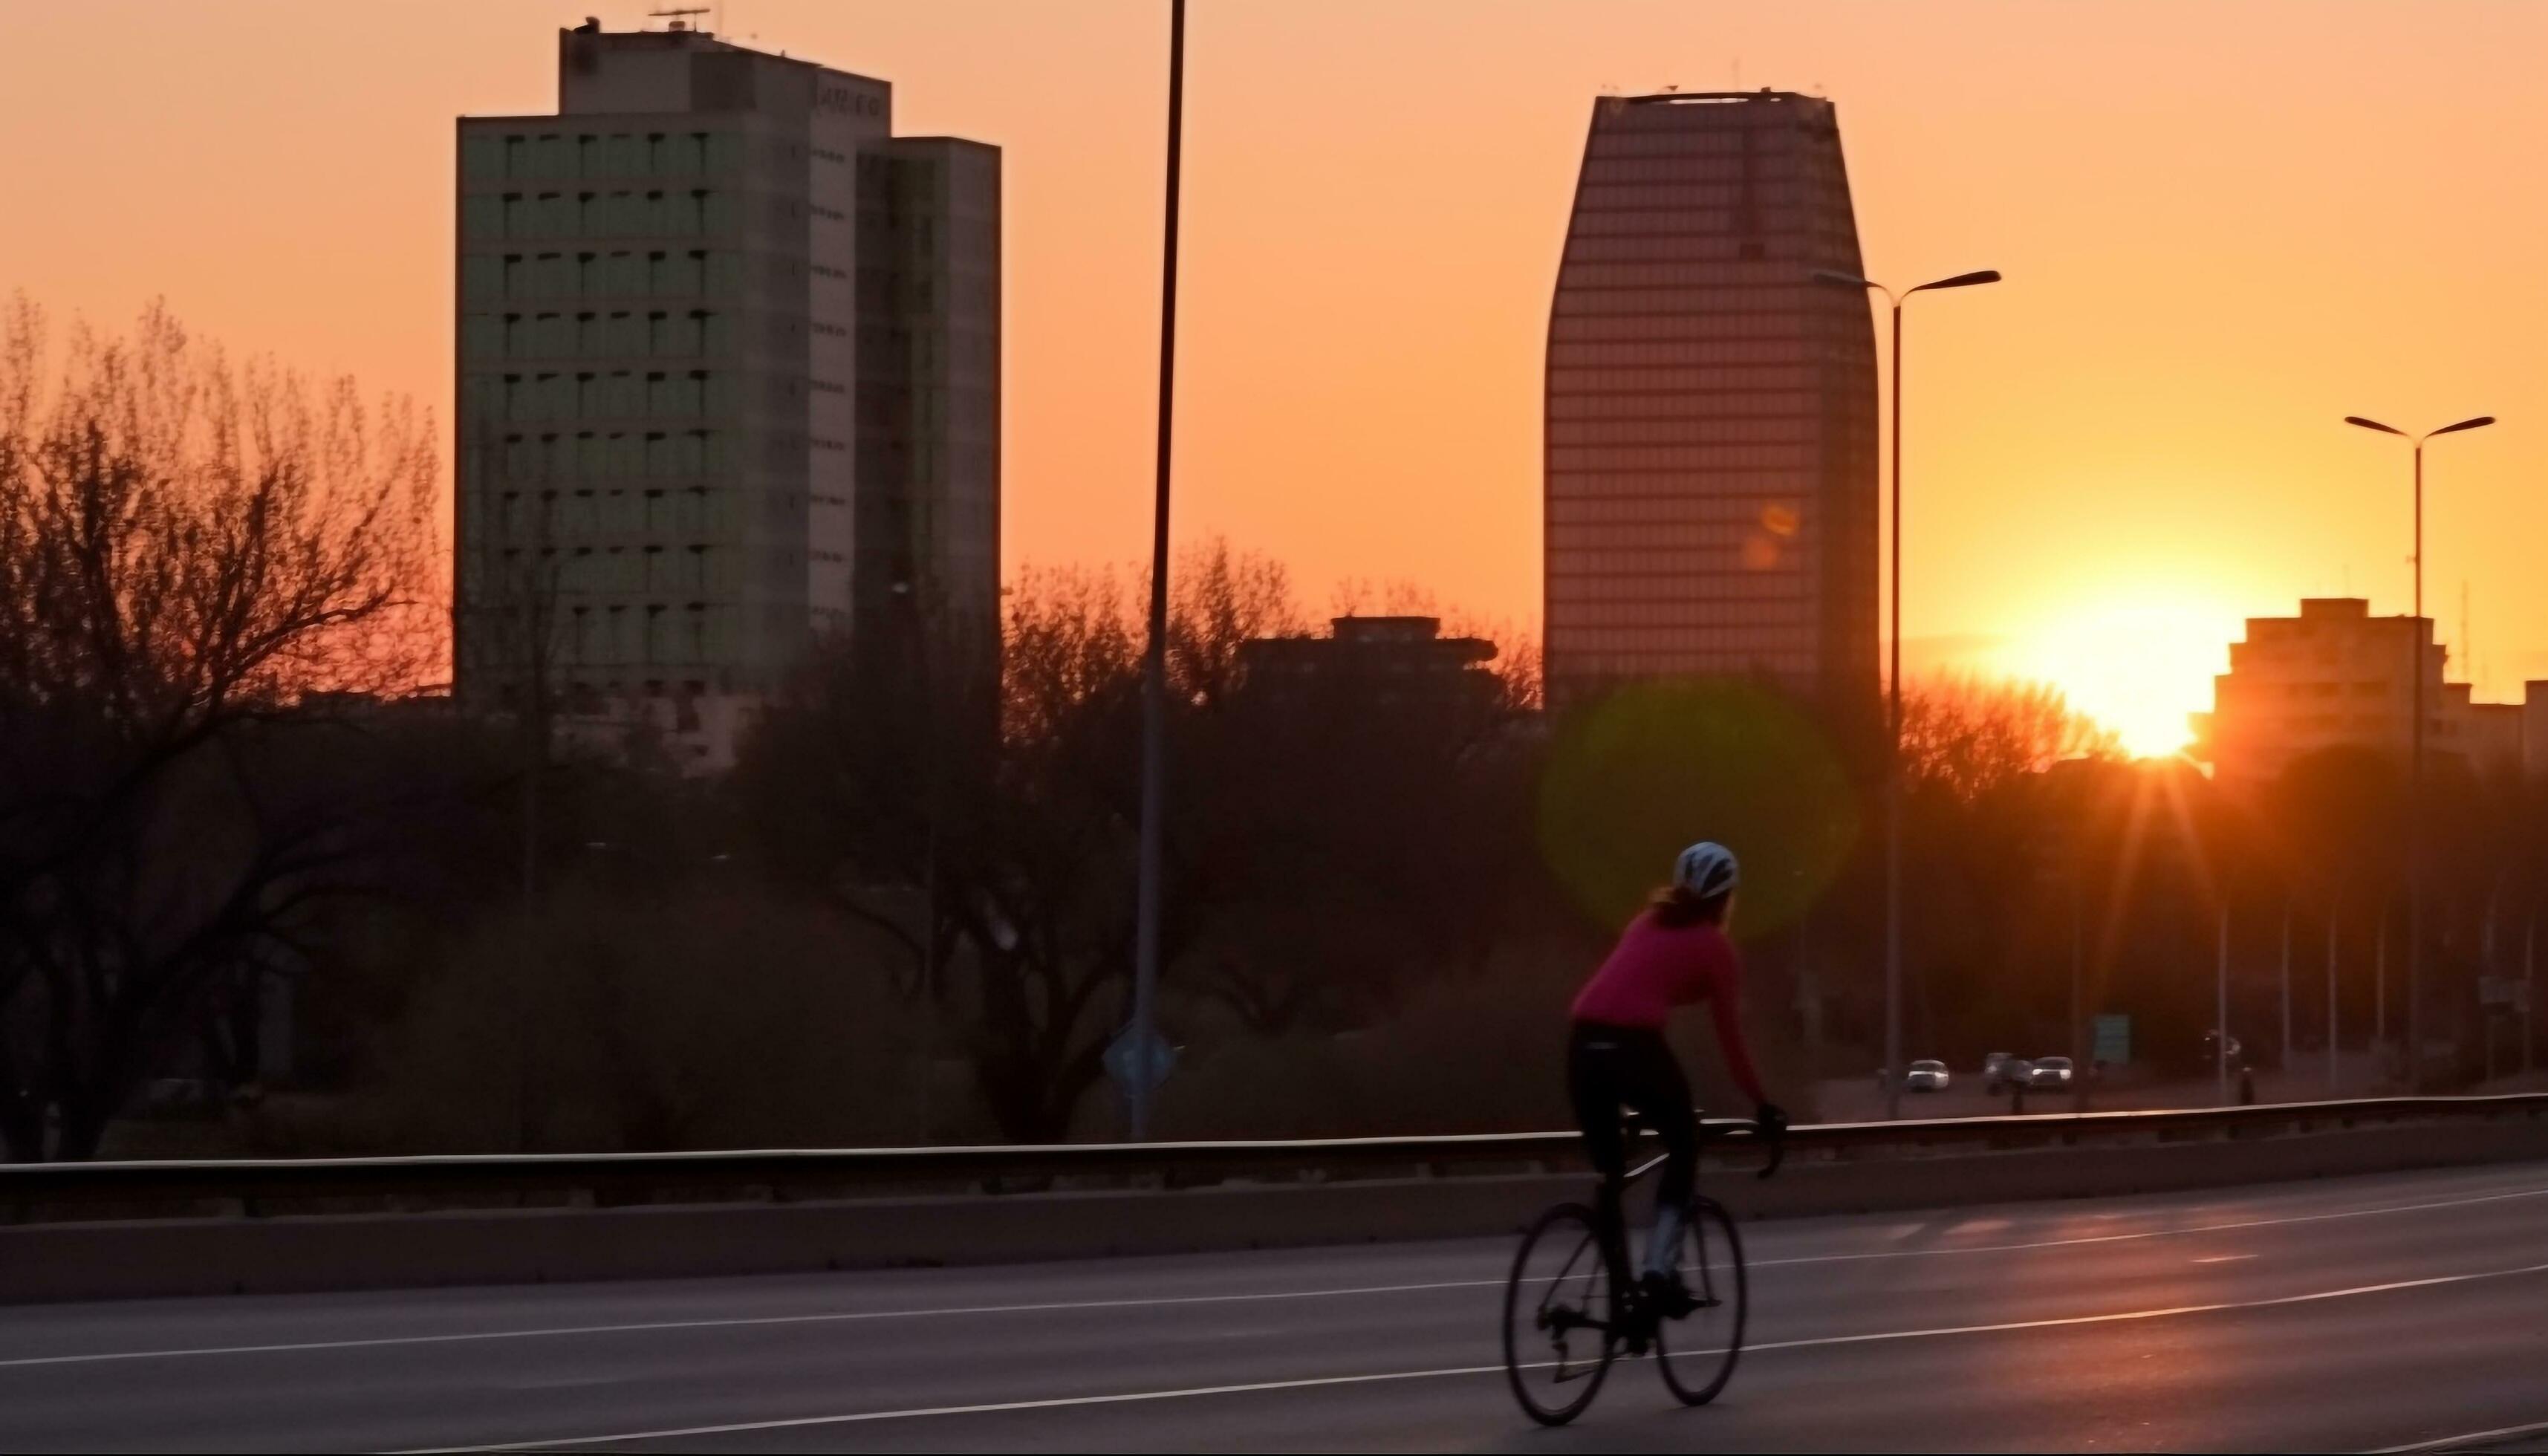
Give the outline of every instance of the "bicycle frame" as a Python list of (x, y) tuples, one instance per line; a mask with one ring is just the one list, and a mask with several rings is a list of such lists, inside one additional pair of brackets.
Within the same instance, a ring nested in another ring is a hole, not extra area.
[[(1623, 1320), (1596, 1320), (1576, 1316), (1572, 1311), (1559, 1311), (1551, 1326), (1562, 1331), (1579, 1328), (1594, 1329), (1608, 1335), (1626, 1336), (1647, 1331), (1649, 1322), (1643, 1313), (1633, 1313)], [(1622, 1189), (1634, 1185), (1669, 1161), (1669, 1153), (1660, 1153), (1624, 1173), (1618, 1181)], [(1784, 1138), (1772, 1138), (1768, 1160), (1755, 1176), (1765, 1180), (1774, 1175), (1783, 1160)], [(1724, 1133), (1711, 1131), (1702, 1126), (1700, 1137), (1701, 1146), (1711, 1137), (1721, 1137)], [(1701, 1308), (1712, 1308), (1718, 1303), (1711, 1290), (1702, 1297)], [(1693, 1206), (1699, 1196), (1693, 1187), (1692, 1200)], [(1597, 1248), (1594, 1256), (1602, 1257)]]
[[(1699, 1311), (1732, 1307), (1733, 1322), (1724, 1349), (1703, 1352), (1724, 1357), (1712, 1380), (1690, 1385), (1665, 1365), (1664, 1380), (1684, 1405), (1704, 1405), (1722, 1389), (1740, 1350), (1746, 1303), (1741, 1240), (1723, 1207), (1692, 1190), (1689, 1229), (1699, 1273), (1694, 1290), (1676, 1278), (1672, 1300), (1646, 1297), (1626, 1274), (1620, 1191), (1651, 1176), (1671, 1159), (1664, 1153), (1646, 1158), (1603, 1186), (1599, 1208), (1564, 1203), (1543, 1214), (1526, 1233), (1505, 1289), (1504, 1345), (1507, 1377), (1524, 1411), (1545, 1426), (1567, 1423), (1588, 1407), (1622, 1345), (1631, 1358), (1664, 1351), (1664, 1324)], [(1565, 1255), (1554, 1274), (1526, 1273), (1533, 1252), (1547, 1232), (1570, 1223), (1588, 1231), (1570, 1251), (1563, 1242), (1548, 1244), (1549, 1253)], [(1563, 1406), (1545, 1404), (1532, 1394), (1524, 1371), (1539, 1370), (1558, 1385), (1587, 1380), (1592, 1385)], [(1580, 1331), (1595, 1335), (1599, 1345), (1579, 1362), (1570, 1351), (1568, 1336)], [(1772, 1138), (1759, 1177), (1770, 1177), (1782, 1161), (1783, 1140)], [(1720, 1123), (1714, 1130), (1701, 1125), (1700, 1139), (1747, 1128), (1757, 1133), (1757, 1125)], [(1708, 1220), (1724, 1226), (1724, 1258), (1712, 1253)], [(1552, 1335), (1556, 1360), (1528, 1361), (1524, 1349), (1546, 1352)], [(1548, 1286), (1532, 1300), (1523, 1293), (1531, 1283)], [(1675, 1247), (1671, 1255), (1684, 1272), (1684, 1251)], [(1578, 1283), (1583, 1287), (1573, 1297), (1562, 1292)]]

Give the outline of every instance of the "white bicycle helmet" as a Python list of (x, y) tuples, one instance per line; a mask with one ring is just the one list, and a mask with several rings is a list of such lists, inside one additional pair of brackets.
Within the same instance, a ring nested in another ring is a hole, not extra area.
[(1684, 850), (1677, 859), (1673, 879), (1674, 887), (1703, 901), (1733, 891), (1739, 881), (1739, 867), (1734, 854), (1715, 842), (1699, 842)]

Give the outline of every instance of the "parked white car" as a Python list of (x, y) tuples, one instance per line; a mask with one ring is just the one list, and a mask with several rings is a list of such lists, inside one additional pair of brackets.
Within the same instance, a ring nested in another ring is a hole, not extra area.
[(2067, 1088), (2073, 1083), (2074, 1065), (2069, 1057), (2056, 1055), (2034, 1058), (2027, 1084), (2033, 1089), (2040, 1090)]
[(1946, 1062), (1934, 1059), (1919, 1059), (1909, 1064), (1904, 1081), (1904, 1090), (1914, 1092), (1945, 1092), (1951, 1083), (1951, 1074)]

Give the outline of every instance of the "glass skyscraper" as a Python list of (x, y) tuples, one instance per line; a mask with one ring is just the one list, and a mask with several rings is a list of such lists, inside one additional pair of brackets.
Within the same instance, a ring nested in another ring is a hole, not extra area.
[(1829, 712), (1852, 716), (1872, 706), (1878, 689), (1876, 403), (1873, 323), (1862, 293), (1813, 283), (1817, 269), (1859, 274), (1862, 264), (1833, 104), (1815, 97), (1768, 92), (1605, 97), (1595, 104), (1550, 318), (1545, 387), (1545, 666), (1552, 704), (1579, 702), (1629, 682), (1687, 676), (1736, 677), (1774, 684)]

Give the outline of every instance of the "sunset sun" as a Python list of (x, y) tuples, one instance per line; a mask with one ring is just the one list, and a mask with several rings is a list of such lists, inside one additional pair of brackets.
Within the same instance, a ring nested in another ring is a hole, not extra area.
[(2187, 715), (2210, 708), (2213, 677), (2227, 668), (2225, 644), (2237, 635), (2240, 619), (2233, 610), (2196, 602), (2135, 602), (2082, 605), (2043, 617), (2001, 652), (1997, 666), (2008, 675), (2045, 682), (2061, 689), (2071, 706), (2118, 733), (2124, 750), (2136, 757), (2163, 757), (2182, 751), (2192, 738)]

